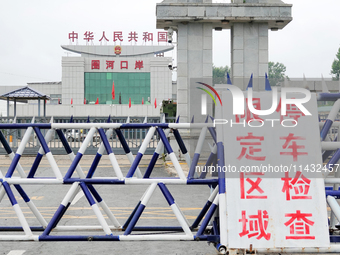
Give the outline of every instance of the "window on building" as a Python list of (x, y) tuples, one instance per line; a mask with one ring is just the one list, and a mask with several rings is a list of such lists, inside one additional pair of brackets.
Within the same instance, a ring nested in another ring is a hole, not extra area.
[[(95, 104), (98, 97), (99, 104), (119, 104), (119, 98), (121, 95), (121, 104), (129, 104), (129, 98), (131, 98), (131, 104), (141, 104), (144, 97), (144, 103), (149, 96), (150, 98), (150, 73), (139, 72), (137, 73), (131, 73), (127, 72), (121, 73), (112, 73), (86, 72), (84, 79), (84, 91), (86, 100), (88, 104)], [(112, 100), (112, 84), (114, 80), (115, 98), (116, 99)]]

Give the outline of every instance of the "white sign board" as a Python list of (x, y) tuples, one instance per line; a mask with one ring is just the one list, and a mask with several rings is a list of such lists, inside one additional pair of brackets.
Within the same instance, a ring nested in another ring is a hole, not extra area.
[[(246, 106), (244, 115), (232, 115), (233, 101), (230, 91), (223, 91), (222, 96), (223, 105), (222, 112), (218, 114), (224, 118), (220, 122), (223, 127), (223, 139), (225, 155), (225, 166), (227, 194), (228, 240), (229, 248), (257, 248), (300, 247), (329, 247), (329, 240), (326, 201), (322, 176), (325, 172), (322, 162), (316, 97), (313, 93), (311, 100), (304, 105), (312, 115), (308, 116), (303, 114), (296, 105), (287, 105), (287, 112), (286, 116), (281, 115), (280, 102), (274, 113), (267, 116), (257, 116), (250, 112)], [(272, 92), (253, 92), (253, 105), (258, 110), (270, 109), (272, 104)], [(288, 98), (298, 98), (298, 95), (292, 95), (288, 94)]]

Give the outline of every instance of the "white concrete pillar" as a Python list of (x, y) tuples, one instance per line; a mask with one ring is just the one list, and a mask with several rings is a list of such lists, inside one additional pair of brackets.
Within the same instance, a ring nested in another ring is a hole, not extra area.
[(233, 83), (243, 89), (247, 87), (251, 74), (253, 74), (253, 84), (254, 90), (264, 90), (265, 85), (264, 80), (265, 75), (268, 71), (268, 23), (234, 23), (231, 29), (231, 66)]
[(190, 109), (190, 95), (189, 91), (191, 87), (193, 87), (192, 81), (200, 80), (209, 84), (212, 85), (212, 23), (196, 23), (190, 22), (190, 23), (178, 25), (178, 36), (177, 41), (178, 43), (177, 56), (177, 115), (181, 116), (181, 122), (190, 122), (193, 113)]

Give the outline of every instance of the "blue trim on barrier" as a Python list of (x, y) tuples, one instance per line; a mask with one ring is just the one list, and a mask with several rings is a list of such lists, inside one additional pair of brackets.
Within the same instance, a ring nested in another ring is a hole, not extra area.
[(125, 138), (122, 133), (120, 129), (115, 129), (115, 131), (117, 135), (124, 150), (126, 154), (129, 153), (130, 153), (130, 149), (125, 139)]
[[(331, 186), (325, 186), (325, 191), (333, 190), (333, 187)], [(337, 189), (340, 190), (340, 187)]]
[(17, 202), (13, 193), (11, 189), (9, 184), (5, 181), (6, 182), (2, 182), (2, 184), (12, 205), (13, 207), (16, 203), (17, 205)]
[(164, 146), (169, 154), (173, 153), (173, 151), (171, 147), (163, 130), (164, 129), (162, 129), (158, 127), (157, 129), (157, 133), (158, 132), (161, 139), (164, 145)]
[(113, 153), (112, 150), (112, 149), (108, 141), (105, 133), (103, 129), (104, 128), (99, 128), (98, 131), (101, 137), (103, 143), (108, 155), (112, 153)]
[(324, 124), (320, 133), (320, 136), (322, 141), (326, 138), (327, 134), (331, 127), (333, 123), (333, 121), (329, 119), (327, 119)]
[(56, 227), (59, 222), (62, 218), (65, 213), (68, 209), (71, 204), (71, 202), (68, 202), (66, 206), (67, 207), (64, 207), (62, 211), (58, 216), (56, 222), (55, 220), (53, 227), (52, 225), (52, 229)]
[(340, 191), (332, 190), (326, 190), (325, 195), (326, 193), (326, 198), (329, 194), (329, 196), (332, 196), (336, 198), (337, 199), (339, 199), (340, 197)]
[(182, 154), (186, 154), (187, 152), (186, 146), (185, 145), (178, 130), (177, 129), (173, 129), (173, 133), (176, 140), (181, 150)]
[(14, 123), (10, 124), (2, 123), (0, 125), (0, 129), (27, 129), (29, 127), (36, 127), (40, 129), (51, 129), (51, 124), (49, 123), (45, 124), (47, 123)]
[(159, 154), (155, 152), (154, 153), (147, 168), (143, 178), (149, 178), (152, 172), (152, 170), (153, 170), (159, 156)]
[(216, 217), (213, 222), (213, 227), (214, 235), (220, 235), (218, 225), (218, 220), (217, 222)]
[(66, 211), (66, 207), (64, 205), (60, 204), (58, 208), (52, 218), (48, 224), (46, 228), (42, 234), (42, 236), (49, 235), (52, 230), (57, 224), (65, 212)]
[(340, 235), (330, 235), (330, 242), (340, 242)]
[(340, 98), (340, 93), (319, 93), (317, 99), (317, 101), (335, 101)]
[(6, 150), (7, 154), (13, 153), (12, 152), (12, 150), (7, 142), (7, 141), (2, 132), (1, 131), (0, 129), (0, 140), (3, 145), (5, 150)]
[(175, 203), (174, 199), (164, 183), (158, 183), (158, 185), (167, 201), (170, 206)]
[(88, 172), (86, 178), (92, 178), (97, 167), (102, 156), (102, 155), (97, 152), (94, 159)]
[(95, 204), (95, 202), (85, 183), (83, 182), (82, 182), (79, 184), (85, 195), (85, 197), (86, 197), (88, 201), (91, 206)]
[[(0, 227), (0, 232), (3, 231), (23, 231), (23, 228), (21, 226), (9, 227), (3, 226), (5, 227)], [(44, 227), (30, 226), (31, 231), (44, 231)]]
[(52, 236), (42, 235), (40, 236), (39, 237), (39, 241), (120, 241), (119, 236), (110, 235), (102, 236), (91, 236), (93, 235), (87, 236)]
[(7, 178), (11, 178), (14, 172), (14, 171), (16, 168), (20, 158), (21, 158), (21, 155), (16, 153), (7, 172), (5, 176)]
[(195, 153), (192, 160), (190, 167), (189, 173), (188, 175), (188, 179), (194, 178), (194, 175), (196, 167), (200, 157), (200, 154), (199, 153)]
[(68, 142), (67, 141), (67, 140), (63, 133), (60, 129), (57, 129), (56, 131), (67, 153), (68, 154), (72, 153), (72, 150)]
[(33, 178), (35, 174), (40, 163), (43, 156), (42, 154), (38, 153), (37, 154), (37, 155), (32, 166), (28, 175), (27, 178)]
[(75, 157), (71, 164), (70, 168), (69, 169), (66, 174), (65, 173), (64, 179), (70, 179), (73, 174), (76, 168), (79, 163), (79, 162), (82, 157), (84, 155), (78, 152)]
[(133, 229), (136, 224), (138, 220), (145, 208), (145, 207), (146, 206), (141, 203), (138, 207), (130, 222), (127, 227), (124, 233), (124, 235), (129, 235)]
[(212, 202), (208, 200), (204, 206), (195, 220), (192, 225), (191, 228), (196, 228), (199, 224), (210, 207), (212, 203)]
[(336, 164), (340, 158), (340, 148), (339, 150), (338, 148), (332, 157), (327, 164), (326, 167), (329, 168), (329, 165), (332, 164)]
[(192, 180), (187, 180), (187, 184), (190, 185), (199, 185), (203, 184), (212, 185), (216, 185), (220, 182), (219, 181), (218, 179), (190, 179)]
[(131, 221), (134, 215), (139, 207), (139, 206), (141, 203), (141, 202), (140, 200), (130, 215), (127, 220), (122, 227), (123, 230), (125, 230)]
[(25, 192), (20, 185), (16, 184), (14, 186), (17, 190), (18, 192), (26, 203), (30, 201), (30, 198), (28, 196)]
[(212, 127), (208, 127), (208, 129), (215, 143), (217, 143), (217, 138), (215, 129)]
[(102, 202), (103, 199), (101, 197), (94, 187), (91, 185), (89, 185), (87, 186), (90, 191), (98, 203)]
[(73, 178), (67, 178), (69, 179), (64, 179), (64, 183), (67, 184), (73, 184), (75, 182), (83, 182), (87, 184), (125, 184), (125, 182), (124, 180), (114, 179), (90, 179), (92, 178), (87, 179)]
[(45, 153), (46, 154), (50, 152), (50, 150), (44, 138), (44, 137), (41, 132), (39, 128), (35, 127), (33, 128), (42, 147)]
[(143, 154), (139, 152), (138, 152), (128, 172), (126, 176), (126, 178), (130, 178), (133, 177), (134, 174), (136, 170), (139, 163), (140, 163), (141, 159), (143, 156)]
[(225, 193), (226, 191), (225, 174), (226, 173), (222, 170), (225, 164), (224, 163), (224, 147), (222, 142), (218, 142), (217, 145), (217, 156), (218, 160), (217, 161), (220, 168), (218, 173), (219, 187), (219, 194)]
[(199, 178), (202, 179), (206, 178), (206, 176), (208, 172), (208, 167), (211, 166), (212, 162), (213, 164), (214, 159), (216, 156), (217, 155), (211, 152), (208, 158), (204, 167), (204, 170), (206, 171), (202, 171), (202, 172)]
[(206, 228), (217, 207), (217, 205), (216, 204), (212, 204), (205, 218), (204, 218), (200, 227), (196, 234), (198, 236), (202, 235)]

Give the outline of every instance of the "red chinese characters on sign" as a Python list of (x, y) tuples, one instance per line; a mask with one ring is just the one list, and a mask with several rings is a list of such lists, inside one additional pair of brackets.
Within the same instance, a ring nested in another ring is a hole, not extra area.
[(106, 38), (105, 33), (105, 31), (103, 31), (103, 34), (100, 40), (99, 39), (100, 43), (104, 38), (106, 41), (110, 41)]
[(136, 61), (135, 64), (135, 69), (139, 68), (139, 71), (142, 67), (143, 69), (143, 61)]
[(305, 114), (294, 104), (287, 104), (286, 107), (286, 115), (281, 115), (281, 98), (280, 101), (276, 110), (276, 112), (279, 112), (280, 114), (280, 122), (282, 122), (285, 116), (286, 117), (290, 119), (294, 119), (297, 123), (300, 117), (305, 116)]
[(71, 41), (74, 42), (74, 39), (78, 39), (78, 33), (75, 33), (73, 30), (72, 33), (69, 33), (69, 39), (73, 40)]
[[(259, 186), (262, 180), (262, 178), (255, 176), (262, 176), (265, 174), (263, 173), (240, 173), (240, 189), (241, 199), (267, 199), (267, 195), (263, 195), (264, 193), (263, 189)], [(245, 176), (250, 176), (252, 177), (245, 178)], [(253, 179), (256, 177), (256, 180)]]
[(312, 213), (301, 213), (301, 211), (296, 209), (296, 213), (289, 213), (285, 214), (285, 217), (292, 217), (288, 221), (283, 224), (287, 227), (289, 226), (289, 230), (290, 234), (284, 238), (289, 239), (310, 239), (314, 240), (315, 236), (311, 235), (310, 232), (310, 227), (314, 225), (314, 222), (309, 219), (306, 218), (308, 217), (312, 217)]
[(113, 41), (116, 42), (117, 40), (122, 41), (123, 41), (122, 31), (115, 31), (113, 34)]
[(129, 34), (128, 38), (129, 40), (128, 39), (129, 42), (133, 40), (136, 42), (137, 42), (138, 37), (138, 33), (134, 31), (133, 33), (132, 30)]
[[(245, 120), (247, 123), (252, 120), (260, 120), (264, 121), (259, 116), (254, 114), (249, 110), (248, 105), (248, 98), (246, 98), (246, 110), (244, 114), (242, 115), (235, 115), (236, 124), (240, 122), (240, 119), (244, 119), (245, 117)], [(253, 105), (256, 110), (261, 110), (261, 103), (260, 98), (253, 98)]]
[(116, 61), (106, 61), (106, 66), (107, 64), (106, 69), (114, 69), (114, 62)]
[(120, 68), (123, 69), (128, 69), (128, 61), (121, 61), (120, 64)]
[(254, 215), (249, 215), (247, 218), (246, 211), (242, 209), (242, 218), (238, 221), (242, 223), (242, 232), (238, 234), (240, 237), (247, 236), (248, 238), (257, 237), (255, 238), (259, 240), (262, 238), (267, 239), (265, 240), (270, 240), (271, 234), (266, 232), (268, 224), (269, 217), (267, 211), (258, 210), (258, 213)]
[(289, 133), (289, 135), (285, 137), (280, 137), (281, 140), (285, 140), (285, 142), (282, 146), (282, 148), (287, 150), (289, 149), (292, 151), (288, 151), (280, 152), (280, 155), (284, 155), (293, 156), (293, 161), (297, 161), (298, 157), (299, 156), (304, 155), (308, 155), (308, 152), (302, 152), (297, 150), (302, 149), (306, 148), (305, 147), (304, 145), (297, 145), (296, 141), (293, 140), (305, 140), (305, 138), (300, 136), (296, 136), (292, 133)]
[(86, 31), (84, 35), (85, 36), (84, 39), (85, 40), (88, 42), (93, 40), (94, 38), (93, 32), (87, 31)]
[[(281, 191), (286, 193), (286, 201), (298, 199), (312, 199), (312, 196), (308, 196), (311, 180), (307, 178), (299, 171), (297, 171), (294, 178), (290, 178), (288, 172), (285, 172), (285, 177), (280, 179), (284, 182), (283, 187)], [(291, 195), (289, 191), (293, 190), (295, 194), (296, 195)]]
[(149, 41), (153, 41), (153, 33), (145, 32), (143, 32), (143, 41), (145, 42)]
[(158, 32), (158, 42), (167, 42), (167, 32)]
[[(237, 159), (240, 160), (244, 157), (249, 160), (262, 161), (266, 160), (266, 156), (256, 155), (254, 154), (262, 151), (262, 149), (260, 148), (255, 148), (255, 146), (261, 146), (261, 141), (265, 140), (264, 139), (264, 136), (254, 136), (252, 132), (251, 132), (246, 136), (238, 136), (236, 141), (241, 141), (240, 145), (242, 146), (242, 149), (240, 154)], [(240, 140), (245, 140), (247, 141), (242, 141)]]
[(98, 60), (92, 60), (91, 63), (91, 69), (100, 69), (100, 61)]

